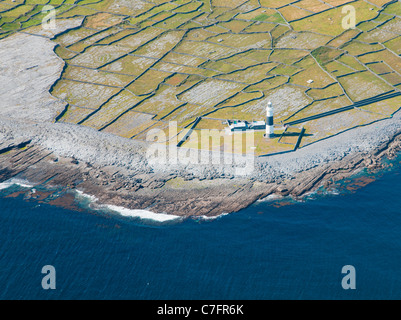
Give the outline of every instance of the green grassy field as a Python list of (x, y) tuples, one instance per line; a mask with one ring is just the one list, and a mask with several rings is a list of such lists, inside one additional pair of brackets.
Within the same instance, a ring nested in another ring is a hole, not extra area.
[[(279, 137), (284, 129), (279, 126), (288, 119), (300, 119), (345, 106), (357, 101), (399, 88), (401, 84), (401, 41), (401, 2), (381, 0), (364, 1), (334, 0), (321, 1), (315, 0), (148, 0), (2, 0), (0, 4), (0, 40), (20, 32), (40, 34), (42, 20), (49, 14), (43, 8), (50, 5), (56, 10), (56, 23), (78, 18), (84, 19), (81, 26), (66, 31), (51, 39), (56, 44), (55, 53), (65, 61), (66, 66), (59, 80), (52, 88), (51, 94), (67, 103), (67, 108), (58, 121), (83, 125), (132, 139), (145, 139), (150, 129), (168, 130), (168, 121), (177, 121), (179, 136), (183, 136), (188, 128), (198, 116), (202, 118), (195, 130), (208, 129), (224, 130), (226, 119), (250, 120), (264, 120), (266, 104), (270, 99), (275, 107), (278, 138), (266, 140), (261, 132), (256, 134), (253, 149), (258, 155), (291, 150), (301, 129), (293, 127), (291, 135)], [(300, 146), (326, 138), (355, 126), (366, 124), (391, 115), (399, 108), (400, 99), (392, 99), (343, 114), (303, 123), (308, 133)], [(349, 11), (351, 5), (356, 14), (354, 28), (344, 30), (343, 21)], [(185, 146), (199, 147), (195, 141)]]

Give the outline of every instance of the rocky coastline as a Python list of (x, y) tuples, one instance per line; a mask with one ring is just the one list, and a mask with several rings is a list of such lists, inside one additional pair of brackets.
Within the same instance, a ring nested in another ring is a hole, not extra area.
[[(98, 203), (117, 206), (135, 210), (146, 210), (156, 213), (187, 217), (192, 216), (214, 217), (223, 214), (239, 211), (257, 201), (273, 195), (300, 197), (322, 186), (327, 188), (339, 181), (353, 175), (364, 168), (377, 171), (384, 165), (381, 159), (394, 156), (401, 148), (401, 112), (397, 112), (391, 118), (348, 130), (337, 135), (301, 148), (295, 152), (255, 159), (249, 172), (239, 175), (237, 158), (232, 164), (164, 163), (151, 163), (146, 154), (150, 143), (126, 139), (82, 126), (63, 123), (54, 123), (55, 117), (63, 111), (65, 104), (50, 95), (49, 90), (61, 75), (65, 62), (54, 54), (54, 44), (49, 40), (52, 35), (35, 35), (20, 33), (1, 41), (0, 52), (0, 96), (0, 183), (14, 179), (22, 179), (49, 189), (54, 187), (75, 190), (96, 197)], [(63, 26), (66, 30), (81, 22), (77, 21)]]
[[(331, 155), (333, 159), (316, 165), (309, 161), (309, 169), (302, 170), (302, 160), (307, 159), (302, 149), (291, 155), (292, 159), (298, 153), (299, 172), (288, 172), (272, 176), (267, 174), (272, 168), (266, 159), (258, 159), (253, 173), (243, 177), (225, 174), (213, 168), (208, 172), (206, 166), (196, 173), (193, 167), (179, 168), (164, 168), (156, 173), (146, 162), (146, 157), (140, 157), (140, 145), (125, 166), (110, 159), (108, 164), (98, 155), (109, 152), (118, 158), (117, 147), (126, 150), (121, 156), (122, 162), (131, 152), (118, 137), (107, 136), (114, 144), (102, 136), (103, 145), (91, 139), (90, 134), (99, 135), (96, 131), (84, 128), (79, 130), (87, 130), (86, 138), (99, 146), (92, 158), (98, 157), (98, 161), (88, 161), (91, 147), (91, 143), (71, 141), (69, 148), (65, 147), (67, 141), (63, 141), (62, 134), (58, 136), (51, 132), (50, 126), (62, 132), (57, 126), (65, 130), (72, 129), (67, 126), (55, 124), (47, 125), (33, 125), (34, 129), (25, 123), (25, 131), (17, 130), (18, 125), (10, 126), (11, 120), (7, 122), (0, 122), (1, 141), (0, 146), (0, 182), (16, 179), (28, 181), (32, 184), (51, 189), (56, 187), (79, 191), (95, 197), (98, 203), (173, 215), (187, 217), (202, 216), (211, 217), (238, 211), (257, 201), (272, 195), (300, 197), (323, 186), (328, 189), (337, 182), (345, 179), (365, 168), (374, 171), (384, 167), (383, 158), (393, 158), (401, 148), (401, 133), (397, 130), (375, 147), (371, 144), (358, 151), (351, 149), (339, 159)], [(325, 145), (333, 146), (336, 140), (346, 141), (346, 137), (335, 137), (303, 149), (315, 153), (315, 159), (326, 152)], [(36, 130), (44, 132), (54, 137), (65, 150), (58, 150), (56, 145), (52, 146), (46, 134), (42, 138)], [(352, 130), (343, 134), (363, 137), (362, 131), (369, 132), (369, 126)], [(396, 117), (388, 123), (372, 124), (395, 130), (394, 125), (399, 121)], [(283, 155), (278, 160), (282, 162), (281, 169), (287, 169), (292, 160)], [(80, 153), (80, 148), (86, 148), (87, 154)], [(337, 151), (342, 148), (337, 144)], [(76, 154), (70, 155), (75, 150)], [(63, 137), (68, 140), (72, 138)]]

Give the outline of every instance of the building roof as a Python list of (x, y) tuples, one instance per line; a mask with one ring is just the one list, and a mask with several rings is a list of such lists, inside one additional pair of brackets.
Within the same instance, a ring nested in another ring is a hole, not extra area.
[(266, 125), (265, 121), (260, 121), (262, 120), (258, 121), (254, 121), (250, 124), (253, 125), (255, 126), (256, 125)]
[(247, 123), (245, 122), (234, 122), (234, 123), (229, 126), (232, 127), (246, 127), (247, 125)]

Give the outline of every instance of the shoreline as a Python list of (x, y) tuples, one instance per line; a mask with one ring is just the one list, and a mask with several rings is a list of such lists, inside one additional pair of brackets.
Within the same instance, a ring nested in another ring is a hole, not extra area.
[[(120, 207), (130, 210), (142, 210), (182, 217), (214, 217), (241, 210), (258, 201), (272, 195), (300, 197), (322, 186), (329, 187), (335, 182), (350, 176), (365, 167), (378, 171), (382, 165), (379, 159), (392, 156), (401, 149), (401, 111), (397, 112), (390, 118), (348, 130), (326, 139), (314, 143), (290, 153), (256, 158), (252, 171), (239, 174), (237, 169), (243, 165), (243, 156), (235, 156), (232, 164), (217, 164), (153, 163), (147, 154), (150, 143), (125, 138), (77, 125), (51, 122), (66, 106), (50, 95), (49, 90), (59, 78), (65, 64), (54, 52), (54, 44), (46, 37), (24, 33), (20, 33), (1, 40), (0, 56), (5, 59), (0, 65), (6, 72), (7, 77), (0, 78), (0, 87), (5, 97), (0, 103), (0, 183), (13, 178), (50, 188), (55, 187), (65, 190), (79, 190), (98, 199), (98, 203)], [(82, 22), (69, 20), (58, 33)], [(26, 43), (19, 55), (14, 58), (12, 51), (22, 43)], [(209, 158), (218, 153), (198, 150), (196, 155), (205, 154)], [(19, 84), (17, 93), (11, 90), (14, 83)], [(24, 89), (30, 97), (29, 105), (25, 98)], [(31, 52), (40, 52), (40, 57), (31, 54)], [(21, 108), (30, 112), (15, 112)], [(33, 82), (35, 87), (28, 87)]]
[[(258, 179), (263, 173), (263, 164), (254, 175), (246, 178), (231, 177), (223, 178), (216, 175), (209, 179), (202, 179), (205, 177), (186, 176), (184, 172), (166, 172), (162, 173), (135, 171), (130, 168), (114, 165), (105, 166), (83, 161), (79, 156), (66, 157), (26, 138), (8, 139), (0, 144), (0, 182), (22, 181), (26, 184), (34, 187), (39, 184), (44, 187), (82, 192), (91, 197), (96, 198), (99, 205), (119, 207), (139, 213), (143, 210), (156, 214), (168, 214), (172, 217), (193, 217), (211, 219), (224, 214), (236, 212), (249, 206), (257, 201), (263, 201), (269, 198), (291, 196), (298, 199), (322, 187), (328, 189), (336, 183), (352, 176), (365, 168), (374, 171), (378, 171), (385, 167), (382, 159), (394, 157), (401, 149), (401, 132), (397, 131), (392, 137), (383, 142), (375, 148), (369, 147), (369, 151), (350, 152), (338, 160), (329, 161), (320, 165), (312, 166), (307, 170), (296, 173), (287, 179), (287, 175), (277, 176), (275, 182)], [(4, 128), (0, 122), (0, 131), (4, 137)], [(390, 120), (397, 122), (398, 116)], [(361, 135), (357, 131), (351, 134)]]

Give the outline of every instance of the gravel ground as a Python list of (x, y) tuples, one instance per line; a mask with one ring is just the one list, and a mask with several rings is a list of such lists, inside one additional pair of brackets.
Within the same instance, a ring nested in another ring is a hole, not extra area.
[(31, 30), (39, 35), (19, 33), (4, 39), (0, 41), (0, 116), (16, 119), (22, 119), (40, 122), (51, 122), (64, 107), (66, 105), (50, 95), (49, 90), (53, 84), (60, 76), (65, 62), (53, 52), (55, 44), (47, 39), (46, 36), (51, 37), (67, 29), (72, 28), (82, 23), (82, 19), (58, 20), (56, 30), (45, 30), (42, 32), (36, 27)]

